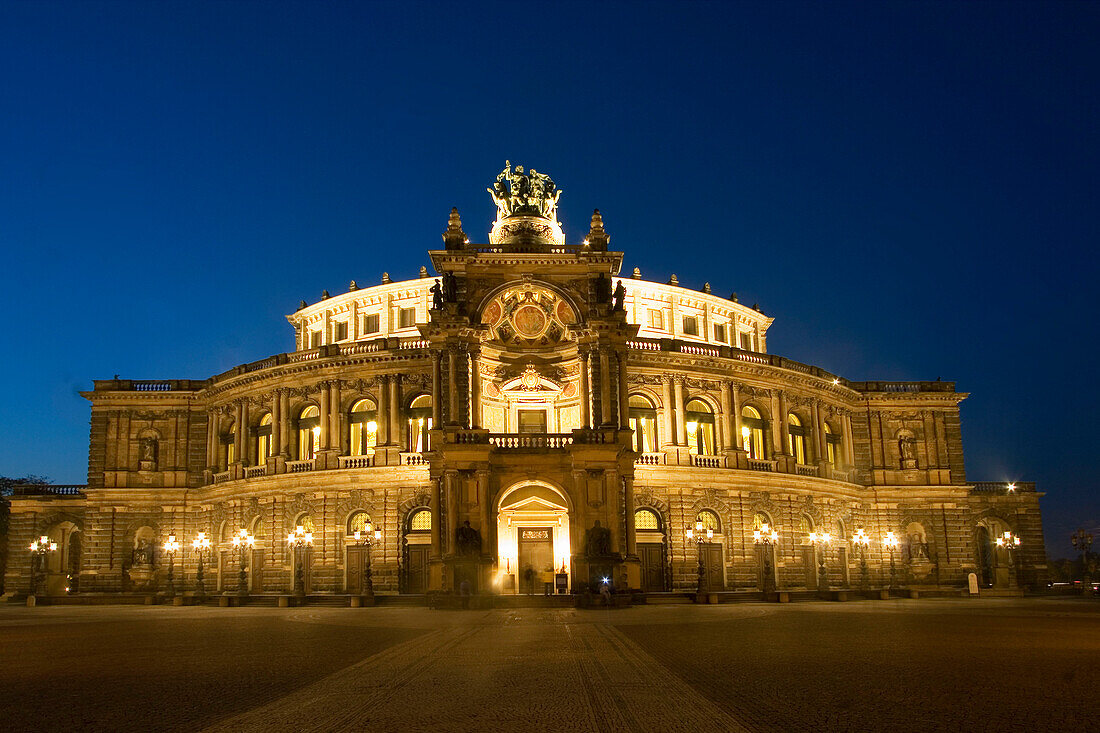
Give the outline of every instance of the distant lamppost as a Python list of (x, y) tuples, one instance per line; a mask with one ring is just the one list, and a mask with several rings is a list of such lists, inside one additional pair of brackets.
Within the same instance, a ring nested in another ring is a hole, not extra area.
[(363, 530), (354, 530), (353, 535), (356, 546), (364, 547), (366, 556), (362, 571), (362, 584), (363, 594), (370, 597), (374, 596), (370, 553), (370, 549), (375, 542), (381, 542), (381, 530), (374, 527), (371, 522), (367, 521)]
[(169, 599), (174, 598), (175, 594), (174, 577), (174, 555), (180, 549), (181, 545), (176, 539), (175, 533), (171, 533), (164, 545), (164, 552), (168, 555), (169, 563), (167, 578), (166, 595)]
[[(1021, 544), (1021, 540), (1010, 531), (1005, 530), (1001, 536), (996, 538), (995, 542), (997, 547), (1005, 549), (1009, 554), (1010, 562), (1009, 564), (1010, 572), (1016, 572), (1015, 563), (1011, 561), (1013, 551), (1017, 550)], [(1019, 578), (1017, 573), (1017, 584)]]
[(818, 557), (818, 591), (825, 594), (829, 589), (826, 565), (826, 555), (829, 544), (831, 540), (831, 535), (826, 532), (818, 532), (814, 531), (809, 533), (808, 538), (812, 545), (817, 549)]
[(889, 589), (891, 590), (895, 587), (896, 581), (896, 575), (895, 552), (899, 545), (899, 538), (891, 531), (887, 531), (883, 539), (883, 545), (889, 550), (890, 556), (890, 580)]
[(1075, 550), (1081, 551), (1082, 567), (1082, 576), (1083, 592), (1087, 594), (1091, 590), (1090, 585), (1091, 578), (1089, 570), (1090, 549), (1093, 542), (1093, 535), (1083, 529), (1078, 529), (1075, 533), (1071, 535), (1071, 542)]
[(760, 547), (763, 557), (764, 572), (763, 585), (763, 592), (766, 594), (771, 592), (774, 580), (773, 575), (771, 558), (772, 548), (778, 541), (778, 533), (775, 529), (770, 527), (767, 523), (763, 523), (760, 528), (753, 532), (754, 543)]
[(697, 545), (698, 568), (697, 569), (697, 585), (696, 594), (702, 594), (707, 591), (706, 574), (704, 563), (703, 546), (713, 539), (713, 528), (708, 528), (704, 530), (704, 526), (702, 520), (697, 520), (694, 529), (690, 528), (686, 529), (686, 536), (689, 542), (694, 540)]
[(196, 592), (196, 598), (201, 601), (205, 599), (204, 576), (204, 555), (211, 549), (211, 541), (207, 537), (205, 532), (199, 532), (193, 540), (192, 545), (197, 555)]
[(858, 528), (852, 540), (860, 549), (861, 561), (861, 589), (866, 590), (868, 587), (868, 570), (866, 554), (870, 543), (870, 539), (862, 528)]
[(288, 546), (292, 549), (295, 559), (294, 584), (294, 591), (297, 596), (304, 597), (305, 593), (304, 582), (303, 553), (305, 547), (311, 547), (313, 543), (313, 537), (312, 532), (307, 532), (302, 525), (298, 525), (293, 532), (289, 533), (287, 537)]
[(249, 593), (247, 585), (246, 566), (246, 561), (247, 553), (254, 547), (255, 539), (248, 531), (242, 528), (238, 532), (233, 538), (232, 543), (239, 553), (238, 594), (241, 597), (247, 597)]
[(57, 543), (50, 540), (47, 536), (43, 535), (30, 543), (29, 547), (31, 554), (31, 563), (30, 596), (36, 595), (37, 588), (40, 576), (44, 576), (47, 565), (47, 558), (50, 553), (57, 550)]

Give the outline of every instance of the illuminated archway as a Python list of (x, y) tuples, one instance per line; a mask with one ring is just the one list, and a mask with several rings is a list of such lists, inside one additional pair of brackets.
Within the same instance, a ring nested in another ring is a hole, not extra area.
[(570, 524), (569, 520), (570, 504), (567, 495), (560, 489), (544, 481), (529, 480), (516, 484), (503, 492), (498, 502), (497, 522), (498, 570), (496, 581), (500, 593), (542, 593), (546, 582), (553, 582), (553, 577), (562, 571), (569, 577), (571, 563)]

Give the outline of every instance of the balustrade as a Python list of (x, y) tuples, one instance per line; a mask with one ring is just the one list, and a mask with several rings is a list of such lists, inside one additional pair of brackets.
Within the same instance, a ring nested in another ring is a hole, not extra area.
[(507, 434), (490, 434), (489, 439), (490, 444), (498, 448), (565, 448), (573, 443), (573, 434), (531, 434), (509, 433)]
[(367, 468), (374, 466), (374, 456), (339, 456), (338, 459), (339, 468), (344, 469)]
[(635, 465), (661, 465), (665, 463), (665, 453), (651, 452), (649, 453), (641, 453), (636, 456), (635, 461)]
[(245, 468), (244, 473), (244, 477), (247, 479), (266, 475), (266, 466), (254, 466)]
[(315, 470), (316, 464), (316, 459), (307, 459), (309, 460), (287, 461), (286, 464), (288, 473), (295, 473), (306, 472)]

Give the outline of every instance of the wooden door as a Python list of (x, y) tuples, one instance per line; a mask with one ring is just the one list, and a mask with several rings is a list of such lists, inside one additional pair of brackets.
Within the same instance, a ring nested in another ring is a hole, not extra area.
[(638, 543), (637, 548), (641, 564), (641, 583), (643, 592), (661, 592), (666, 590), (665, 581), (665, 555), (663, 545), (659, 543)]
[(250, 583), (250, 593), (262, 593), (264, 589), (264, 550), (254, 548), (251, 552)]
[(310, 547), (303, 547), (298, 550), (302, 555), (303, 587), (306, 594), (312, 593), (311, 574), (311, 567), (314, 548)]
[(803, 571), (804, 569), (804, 581), (807, 588), (812, 589), (816, 588), (818, 583), (816, 561), (815, 547), (811, 545), (801, 547)]
[(724, 590), (723, 560), (722, 555), (722, 546), (717, 543), (707, 543), (702, 546), (704, 565), (704, 577), (707, 591), (716, 592)]
[(406, 571), (406, 593), (421, 594), (426, 592), (428, 583), (428, 561), (431, 545), (410, 545), (407, 549), (408, 561)]
[(365, 565), (366, 552), (364, 547), (349, 547), (347, 550), (347, 589), (350, 594), (361, 594), (364, 592), (363, 583), (363, 576)]

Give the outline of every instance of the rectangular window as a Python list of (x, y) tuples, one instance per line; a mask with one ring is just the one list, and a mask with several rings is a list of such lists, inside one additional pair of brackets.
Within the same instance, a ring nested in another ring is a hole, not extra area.
[(348, 323), (345, 321), (335, 322), (333, 326), (333, 331), (334, 341), (341, 341), (348, 338)]
[(650, 328), (661, 330), (664, 330), (663, 321), (663, 315), (661, 311), (656, 309), (651, 309), (648, 311), (649, 317), (649, 324)]
[(370, 314), (364, 316), (363, 323), (363, 334), (375, 334), (380, 332), (380, 318), (379, 314)]
[(752, 351), (752, 340), (751, 335), (747, 332), (740, 332), (740, 348), (747, 351)]
[(698, 319), (693, 316), (683, 316), (683, 335), (696, 336), (698, 335)]
[(546, 433), (547, 429), (547, 414), (545, 410), (533, 410), (521, 409), (517, 411), (518, 421), (518, 433), (535, 433), (539, 434)]
[(725, 324), (714, 324), (713, 331), (714, 329), (714, 340), (720, 343), (726, 343), (726, 328)]
[(308, 338), (308, 348), (312, 349), (320, 347), (322, 344), (322, 334), (320, 330), (310, 330)]
[(398, 329), (410, 328), (415, 326), (415, 308), (400, 308), (398, 316)]

